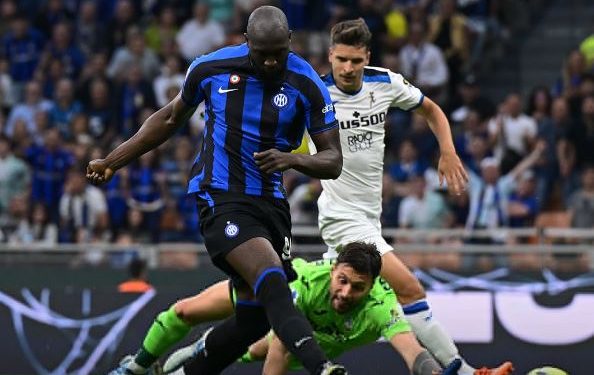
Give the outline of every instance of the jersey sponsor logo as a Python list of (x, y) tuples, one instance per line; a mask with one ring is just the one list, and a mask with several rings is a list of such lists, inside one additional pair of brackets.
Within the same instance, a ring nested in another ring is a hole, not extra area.
[(232, 84), (236, 84), (240, 82), (240, 76), (236, 74), (232, 74), (229, 79), (229, 82)]
[(283, 93), (277, 93), (272, 99), (272, 104), (278, 109), (284, 108), (288, 103), (289, 101), (288, 96)]
[(350, 152), (357, 152), (364, 151), (370, 149), (373, 139), (372, 132), (368, 131), (366, 133), (349, 136), (347, 138), (348, 148)]
[(237, 236), (239, 232), (239, 228), (236, 224), (229, 221), (227, 221), (227, 224), (224, 231), (225, 231), (225, 235), (229, 238), (233, 238)]
[(324, 114), (332, 111), (335, 111), (334, 106), (333, 104), (327, 104), (322, 110), (323, 115)]
[(386, 113), (384, 112), (377, 113), (370, 115), (366, 115), (362, 116), (359, 112), (355, 111), (352, 115), (355, 119), (340, 121), (340, 125), (341, 129), (346, 129), (362, 127), (371, 126), (385, 123)]
[(219, 87), (218, 92), (220, 94), (226, 94), (226, 93), (239, 90), (238, 88), (230, 89), (224, 89), (221, 87), (223, 86)]

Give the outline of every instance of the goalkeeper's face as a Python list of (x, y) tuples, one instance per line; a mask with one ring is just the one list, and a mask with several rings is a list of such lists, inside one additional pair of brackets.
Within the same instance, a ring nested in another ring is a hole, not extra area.
[(341, 314), (349, 311), (357, 306), (369, 293), (373, 284), (371, 275), (357, 273), (348, 263), (341, 263), (334, 266), (331, 272), (330, 292), (331, 304), (334, 310)]

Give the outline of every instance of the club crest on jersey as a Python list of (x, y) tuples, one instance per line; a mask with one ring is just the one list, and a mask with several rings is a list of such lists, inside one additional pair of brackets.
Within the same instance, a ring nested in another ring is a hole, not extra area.
[(272, 99), (272, 103), (277, 109), (281, 109), (287, 106), (289, 100), (287, 95), (281, 92), (275, 95)]
[(237, 236), (239, 232), (239, 228), (236, 224), (229, 221), (227, 221), (227, 224), (225, 228), (225, 235), (229, 238), (233, 238)]
[(232, 74), (229, 79), (229, 81), (231, 84), (235, 84), (239, 83), (241, 79), (239, 75), (235, 74)]

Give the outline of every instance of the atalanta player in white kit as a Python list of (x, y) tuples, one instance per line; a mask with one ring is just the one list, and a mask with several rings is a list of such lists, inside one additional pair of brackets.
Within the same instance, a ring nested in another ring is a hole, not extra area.
[[(338, 179), (322, 181), (323, 190), (318, 201), (320, 234), (329, 248), (325, 258), (335, 258), (343, 245), (355, 241), (373, 242), (382, 255), (381, 275), (395, 291), (406, 317), (420, 341), (442, 365), (446, 366), (460, 356), (454, 342), (434, 318), (423, 288), (411, 271), (395, 256), (392, 248), (381, 235), (382, 182), (386, 112), (392, 107), (419, 113), (426, 121), (439, 142), (440, 152), (438, 167), (440, 182), (446, 181), (450, 191), (455, 194), (461, 194), (468, 180), (467, 174), (455, 150), (448, 121), (441, 108), (400, 75), (386, 69), (366, 66), (369, 62), (371, 34), (363, 19), (340, 22), (331, 29), (332, 44), (329, 55), (333, 73), (323, 77), (332, 99), (339, 124), (340, 139), (343, 152), (343, 170)], [(491, 369), (484, 367), (476, 370), (464, 361), (459, 375), (504, 375), (512, 372), (512, 364), (507, 362), (497, 368)]]
[[(319, 215), (319, 223), (324, 241), (330, 247), (326, 257), (335, 258), (337, 247), (355, 240), (373, 242), (382, 254), (393, 249), (381, 235), (380, 215), (382, 210), (382, 181), (384, 158), (385, 119), (388, 108), (395, 107), (408, 111), (416, 109), (422, 104), (424, 97), (420, 90), (413, 86), (400, 75), (387, 69), (374, 67), (365, 67), (362, 76), (363, 82), (360, 90), (353, 94), (342, 91), (336, 84), (332, 75), (322, 77), (331, 95), (340, 127), (340, 135), (343, 152), (343, 171), (338, 179), (321, 181), (323, 189), (318, 201)], [(310, 141), (310, 150), (315, 151), (315, 146)]]

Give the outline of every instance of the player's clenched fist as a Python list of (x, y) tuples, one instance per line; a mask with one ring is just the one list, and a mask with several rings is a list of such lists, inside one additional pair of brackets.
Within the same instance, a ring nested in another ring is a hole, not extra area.
[(100, 185), (105, 183), (109, 181), (113, 176), (115, 171), (107, 165), (105, 159), (96, 159), (89, 162), (86, 173), (86, 177), (92, 184), (96, 185)]
[(254, 153), (254, 157), (256, 165), (264, 172), (269, 174), (273, 173), (277, 171), (284, 171), (292, 167), (292, 159), (294, 156), (294, 154), (283, 152), (273, 148), (267, 150), (262, 152), (258, 152)]

